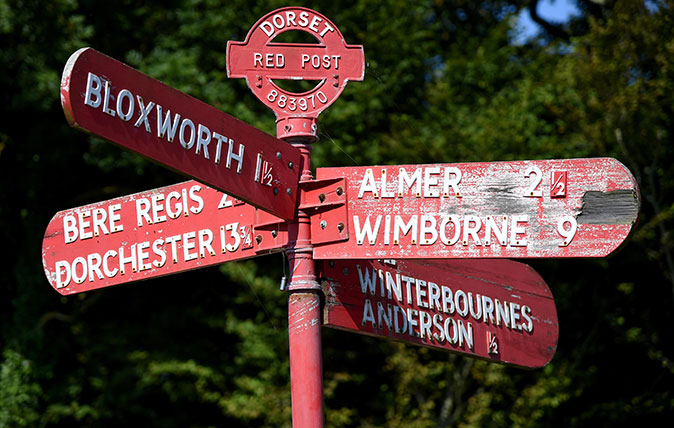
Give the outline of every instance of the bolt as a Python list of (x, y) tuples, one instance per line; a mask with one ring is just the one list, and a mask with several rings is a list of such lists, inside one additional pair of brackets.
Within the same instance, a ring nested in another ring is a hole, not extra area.
[(277, 159), (281, 159), (282, 156), (280, 152), (277, 152), (276, 155)]
[(323, 203), (325, 201), (326, 197), (327, 196), (323, 193), (322, 193), (320, 194), (319, 194), (318, 198), (321, 203)]
[(286, 190), (286, 194), (289, 195), (293, 194), (292, 193), (292, 192), (291, 188), (287, 188)]
[(255, 239), (258, 245), (260, 244), (262, 240), (262, 236), (260, 235), (256, 235)]
[(278, 233), (277, 230), (273, 230), (272, 229), (271, 234), (274, 239), (276, 237)]
[(322, 229), (326, 229), (327, 225), (327, 222), (324, 220), (323, 219), (320, 223), (320, 225)]
[(293, 167), (293, 162), (289, 161), (291, 162), (288, 162), (288, 166), (291, 170)]
[(279, 191), (278, 192), (278, 188), (274, 187), (273, 190), (273, 194), (276, 195), (277, 195)]
[(342, 232), (344, 229), (344, 223), (340, 223), (342, 222), (338, 223), (337, 227), (339, 232)]
[(337, 187), (336, 192), (337, 195), (340, 196), (343, 194), (343, 189), (340, 185), (340, 187)]

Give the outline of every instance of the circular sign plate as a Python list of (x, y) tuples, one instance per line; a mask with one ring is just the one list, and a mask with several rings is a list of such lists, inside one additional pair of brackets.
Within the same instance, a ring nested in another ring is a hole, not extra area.
[[(271, 12), (260, 19), (251, 29), (243, 42), (229, 41), (227, 47), (227, 75), (233, 78), (244, 78), (256, 97), (275, 112), (277, 119), (277, 138), (300, 138), (313, 141), (317, 140), (317, 116), (337, 99), (350, 79), (360, 81), (364, 79), (364, 58), (363, 47), (359, 45), (347, 45), (341, 33), (334, 24), (318, 12), (302, 7), (285, 7)], [(306, 32), (316, 39), (318, 43), (278, 43), (273, 41), (279, 34), (294, 30)], [(317, 80), (317, 85), (305, 93), (294, 93), (280, 87), (274, 80)]]

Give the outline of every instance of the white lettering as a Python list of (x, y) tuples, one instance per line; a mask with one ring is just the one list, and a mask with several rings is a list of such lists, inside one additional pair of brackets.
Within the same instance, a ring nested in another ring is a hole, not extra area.
[(424, 169), (424, 197), (439, 197), (440, 193), (438, 189), (432, 188), (432, 186), (437, 186), (439, 182), (438, 177), (432, 176), (440, 173), (440, 167), (430, 167)]
[(154, 241), (152, 247), (154, 254), (159, 256), (160, 258), (159, 260), (155, 260), (151, 263), (157, 268), (160, 268), (164, 266), (167, 260), (166, 251), (162, 247), (165, 241), (161, 238)]
[(271, 23), (267, 22), (269, 21), (265, 21), (260, 25), (260, 29), (269, 37), (271, 37), (274, 33), (274, 28)]
[[(458, 188), (458, 184), (460, 183), (462, 177), (462, 173), (458, 168), (454, 167), (446, 167), (444, 170), (443, 195), (445, 197), (449, 196), (449, 188), (451, 187), (452, 191), (456, 197), (460, 197), (461, 195)], [(449, 178), (452, 176), (453, 174), (453, 178)]]
[(417, 235), (417, 227), (418, 223), (417, 219), (417, 215), (413, 215), (407, 223), (402, 220), (401, 216), (395, 216), (394, 227), (394, 244), (397, 245), (400, 243), (400, 231), (405, 237), (411, 230), (411, 241), (412, 245), (416, 245)]
[(371, 168), (367, 168), (359, 189), (358, 198), (362, 199), (365, 192), (371, 192), (373, 197), (376, 198), (378, 197), (378, 194), (375, 181), (373, 172)]
[(96, 75), (90, 72), (88, 74), (86, 93), (85, 91), (85, 105), (87, 105), (94, 108), (98, 108), (101, 104), (102, 100), (101, 95), (101, 90), (103, 86), (100, 78)]
[[(182, 147), (186, 149), (191, 149), (194, 144), (195, 138), (196, 133), (194, 123), (190, 119), (184, 118), (180, 125), (179, 134), (179, 140)], [(189, 127), (190, 129), (190, 135), (188, 140), (185, 139), (185, 129)]]
[(531, 310), (528, 306), (524, 305), (521, 308), (521, 314), (523, 318), (526, 322), (526, 324), (521, 326), (521, 329), (528, 333), (532, 333), (533, 329), (533, 324), (531, 316)]
[(111, 98), (110, 89), (111, 85), (110, 81), (105, 80), (104, 83), (104, 89), (103, 108), (103, 112), (113, 117), (115, 116), (115, 112), (113, 109), (109, 108), (110, 96)]
[[(69, 284), (71, 279), (71, 275), (70, 264), (66, 261), (57, 261), (55, 264), (55, 281), (57, 289), (65, 287)], [(63, 280), (61, 276), (63, 272), (65, 274), (65, 278)]]
[(188, 232), (183, 234), (183, 247), (184, 261), (188, 261), (196, 259), (199, 255), (196, 253), (190, 253), (190, 250), (196, 249), (196, 243), (194, 240), (196, 237), (196, 232)]
[[(117, 114), (120, 119), (124, 121), (129, 121), (133, 115), (134, 109), (134, 101), (133, 96), (130, 91), (126, 89), (122, 89), (118, 94), (117, 98), (116, 107)], [(123, 110), (123, 103), (124, 99), (128, 99), (128, 109), (124, 114)]]
[(510, 244), (512, 246), (528, 246), (526, 239), (520, 239), (517, 235), (527, 233), (523, 226), (520, 226), (519, 223), (528, 223), (528, 215), (515, 215), (511, 217)]
[(237, 161), (237, 168), (235, 172), (240, 173), (242, 166), (245, 146), (242, 144), (239, 145), (239, 153), (234, 155), (233, 149), (234, 141), (229, 138), (229, 145), (226, 166), (227, 169), (230, 169), (232, 160)]
[[(438, 237), (437, 222), (434, 216), (428, 215), (422, 215), (420, 225), (420, 235), (419, 237), (421, 245), (432, 245), (437, 241)], [(430, 234), (430, 238), (426, 237)]]
[(416, 182), (415, 197), (421, 197), (421, 189), (422, 185), (421, 181), (422, 170), (417, 167), (411, 177), (409, 176), (406, 169), (400, 167), (399, 171), (398, 182), (398, 197), (403, 197), (406, 193), (404, 190), (404, 186), (406, 185), (408, 190), (412, 188), (412, 185)]
[(171, 113), (170, 108), (166, 113), (162, 122), (162, 106), (158, 105), (156, 106), (157, 114), (157, 134), (158, 138), (163, 138), (166, 134), (166, 138), (169, 143), (173, 142), (181, 115), (176, 113), (173, 118), (173, 122), (171, 122)]
[(152, 224), (152, 221), (149, 215), (151, 205), (149, 200), (144, 198), (140, 198), (136, 200), (136, 205), (137, 223), (138, 227), (143, 227), (143, 218), (147, 224)]
[(137, 252), (138, 261), (137, 263), (139, 272), (145, 270), (151, 269), (151, 264), (147, 263), (144, 263), (144, 261), (149, 259), (150, 255), (147, 251), (143, 251), (150, 247), (150, 243), (148, 241), (144, 241), (137, 244), (136, 248)]
[(64, 239), (66, 244), (71, 243), (77, 240), (78, 236), (77, 220), (74, 216), (70, 215), (66, 215), (63, 217), (64, 235)]
[(208, 145), (211, 140), (211, 133), (209, 129), (205, 126), (199, 123), (197, 134), (197, 143), (196, 147), (195, 152), (198, 156), (201, 153), (202, 147), (204, 152), (204, 158), (209, 159)]
[(375, 328), (375, 320), (373, 311), (371, 303), (369, 299), (365, 299), (364, 303), (364, 307), (362, 321), (360, 325), (365, 326), (367, 322), (370, 322), (372, 327)]
[(362, 294), (366, 294), (367, 290), (371, 295), (375, 295), (376, 283), (376, 270), (373, 269), (371, 277), (369, 274), (369, 271), (367, 267), (365, 269), (365, 273), (363, 274), (361, 266), (358, 263), (356, 266), (361, 287)]
[(364, 223), (362, 229), (360, 223), (360, 219), (358, 216), (354, 216), (353, 219), (356, 237), (356, 241), (358, 245), (362, 245), (367, 235), (368, 241), (371, 245), (375, 244), (381, 223), (381, 215), (377, 215), (373, 229), (370, 223), (370, 216), (367, 216)]
[(147, 106), (145, 106), (141, 97), (138, 94), (136, 97), (139, 105), (140, 111), (140, 115), (136, 122), (134, 123), (134, 127), (139, 127), (142, 122), (145, 127), (146, 133), (151, 133), (151, 128), (148, 120), (148, 116), (155, 104), (154, 102), (150, 102)]

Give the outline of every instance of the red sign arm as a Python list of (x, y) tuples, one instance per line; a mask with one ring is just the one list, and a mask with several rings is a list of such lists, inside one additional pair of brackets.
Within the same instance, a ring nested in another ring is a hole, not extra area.
[(627, 239), (638, 219), (640, 204), (639, 190), (635, 179), (626, 167), (613, 158), (592, 158), (588, 159), (572, 159), (360, 167), (322, 168), (317, 169), (317, 179), (347, 178), (348, 214), (343, 220), (349, 233), (349, 241), (328, 243), (314, 247), (314, 258), (322, 259), (373, 258), (535, 258), (604, 257), (614, 251)]
[(285, 219), (293, 219), (297, 205), (300, 157), (299, 150), (225, 113), (90, 48), (85, 48), (73, 53), (64, 69), (61, 86), (61, 101), (67, 119), (72, 126), (94, 134), (217, 189), (226, 192)]
[(368, 335), (383, 337), (525, 368), (544, 367), (553, 357), (557, 347), (559, 326), (553, 296), (542, 278), (530, 266), (508, 260), (425, 260), (376, 261), (372, 260), (344, 260), (340, 261), (324, 261), (319, 265), (325, 294), (324, 326)]
[(64, 295), (83, 292), (104, 287), (162, 276), (247, 258), (279, 250), (288, 243), (287, 226), (283, 220), (263, 212), (228, 195), (194, 181), (182, 183), (59, 212), (51, 220), (45, 232), (42, 248), (42, 259), (45, 273), (52, 287)]

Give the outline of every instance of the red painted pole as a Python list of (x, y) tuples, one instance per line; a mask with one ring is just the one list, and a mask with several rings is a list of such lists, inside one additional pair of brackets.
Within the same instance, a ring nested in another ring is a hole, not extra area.
[[(288, 316), (292, 414), (293, 428), (320, 428), (324, 427), (323, 402), (323, 383), (321, 333), (321, 289), (316, 277), (311, 240), (310, 218), (304, 211), (299, 210), (295, 222), (289, 223), (289, 239), (288, 254), (290, 269)], [(292, 143), (300, 149), (302, 157), (302, 172), (300, 183), (313, 180), (310, 166), (310, 157), (312, 146), (307, 143)]]

